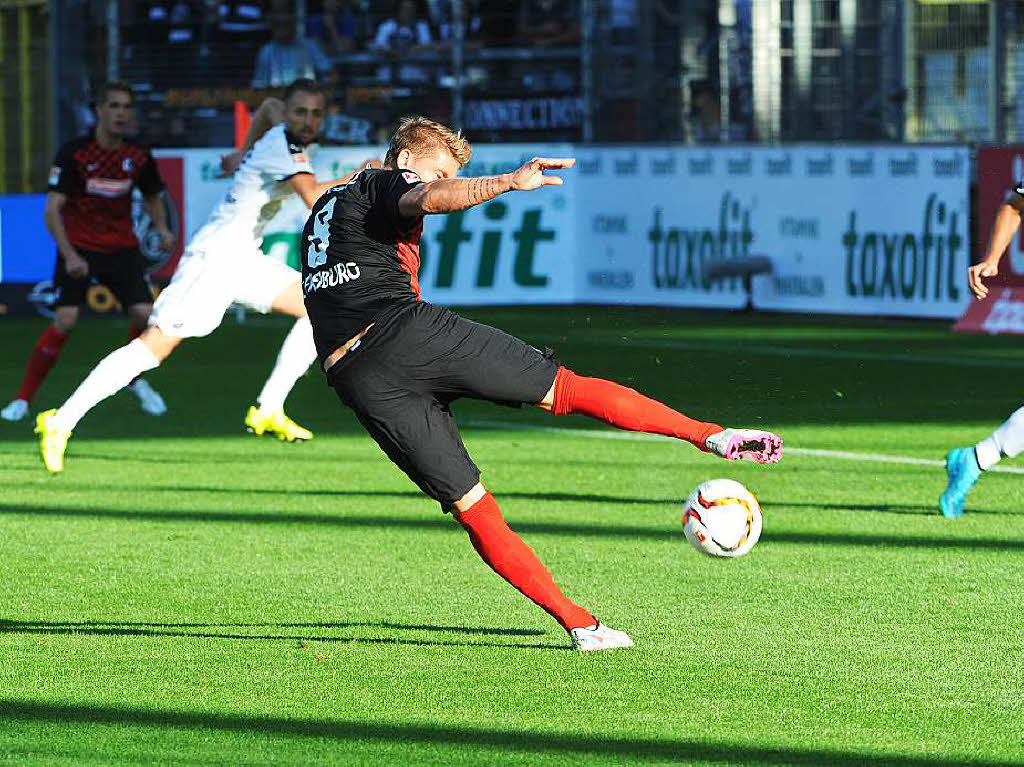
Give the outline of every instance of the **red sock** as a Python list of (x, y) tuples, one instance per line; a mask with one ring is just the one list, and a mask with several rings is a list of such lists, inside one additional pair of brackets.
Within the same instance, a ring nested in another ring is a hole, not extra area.
[(579, 376), (564, 367), (559, 367), (556, 377), (552, 414), (559, 415), (579, 413), (623, 429), (664, 435), (687, 441), (707, 453), (706, 438), (723, 430), (720, 425), (696, 421), (655, 400), (649, 398), (632, 389), (606, 380)]
[(38, 388), (54, 365), (68, 336), (58, 330), (51, 324), (38, 339), (30, 355), (26, 368), (21, 386), (15, 398), (31, 402)]
[(466, 530), (474, 547), (483, 560), (498, 574), (553, 617), (568, 631), (575, 628), (589, 627), (597, 623), (597, 619), (587, 611), (571, 602), (556, 585), (548, 571), (525, 542), (508, 527), (494, 497), (488, 492), (467, 511), (454, 513), (454, 517)]

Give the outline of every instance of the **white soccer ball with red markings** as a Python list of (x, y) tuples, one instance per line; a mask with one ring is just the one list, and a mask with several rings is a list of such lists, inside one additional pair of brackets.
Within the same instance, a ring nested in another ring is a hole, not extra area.
[(686, 539), (698, 550), (707, 555), (725, 557), (738, 557), (747, 554), (759, 539), (762, 527), (762, 517), (759, 503), (753, 494), (741, 483), (728, 479), (713, 479), (703, 483), (694, 490), (687, 500), (682, 518)]

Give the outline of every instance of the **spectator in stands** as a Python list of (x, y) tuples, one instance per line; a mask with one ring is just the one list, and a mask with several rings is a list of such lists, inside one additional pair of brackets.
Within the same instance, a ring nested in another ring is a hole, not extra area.
[[(428, 22), (422, 17), (414, 0), (398, 0), (395, 16), (385, 20), (379, 25), (370, 49), (390, 58), (395, 62), (410, 53), (414, 53), (429, 49), (432, 43), (432, 38)], [(402, 82), (425, 82), (429, 77), (424, 67), (394, 63), (388, 67), (383, 67), (378, 70), (378, 80), (396, 79)]]
[(150, 32), (151, 42), (158, 44), (165, 43), (176, 45), (182, 45), (194, 42), (196, 38), (196, 29), (199, 17), (194, 3), (183, 0), (177, 0), (173, 2), (156, 1), (150, 3), (147, 10), (147, 20), (150, 26)]
[(242, 41), (248, 42), (265, 40), (268, 28), (263, 0), (237, 0), (217, 3), (217, 21), (216, 25), (218, 42), (231, 43)]
[(300, 78), (319, 79), (330, 79), (332, 72), (331, 62), (314, 42), (296, 36), (296, 25), (294, 17), (286, 13), (275, 13), (272, 19), (273, 38), (258, 51), (252, 83), (253, 88), (274, 88), (286, 86)]
[(324, 0), (322, 13), (310, 14), (307, 23), (307, 36), (329, 55), (339, 55), (348, 53), (354, 50), (357, 36), (357, 20), (355, 11), (350, 0)]
[[(439, 40), (443, 43), (451, 43), (455, 38), (454, 14), (452, 0), (427, 0), (429, 17), (432, 27), (437, 31)], [(463, 39), (469, 44), (475, 44), (480, 42), (483, 28), (482, 0), (463, 0), (462, 4), (463, 30)]]
[(691, 127), (695, 141), (702, 143), (709, 143), (721, 141), (721, 108), (718, 94), (715, 88), (706, 80), (692, 82), (691, 88)]
[(523, 0), (520, 7), (518, 23), (518, 35), (524, 43), (538, 46), (551, 47), (574, 45), (578, 42), (580, 33), (579, 16), (579, 9), (573, 0)]

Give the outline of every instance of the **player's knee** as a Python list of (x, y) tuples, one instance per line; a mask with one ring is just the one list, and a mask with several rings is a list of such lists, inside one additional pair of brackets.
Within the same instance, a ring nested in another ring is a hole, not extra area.
[(166, 335), (157, 326), (150, 326), (139, 336), (139, 340), (145, 345), (157, 360), (160, 364), (164, 361), (176, 347), (182, 339), (177, 337)]
[(76, 327), (80, 312), (77, 307), (58, 307), (55, 312), (52, 325), (56, 330), (65, 335), (69, 334)]
[(152, 312), (152, 304), (136, 304), (128, 307), (127, 314), (131, 322), (138, 327), (145, 327)]
[(306, 309), (299, 282), (297, 281), (286, 288), (279, 294), (274, 299), (271, 305), (271, 310), (276, 313), (285, 314), (298, 318), (306, 317)]
[(467, 511), (481, 499), (486, 494), (486, 490), (480, 481), (459, 499), (454, 502), (453, 506), (457, 512), (462, 512)]

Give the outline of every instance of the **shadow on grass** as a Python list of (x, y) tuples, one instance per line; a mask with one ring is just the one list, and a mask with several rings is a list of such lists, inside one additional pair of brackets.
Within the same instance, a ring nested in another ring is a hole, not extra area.
[[(446, 515), (417, 517), (357, 514), (347, 515), (271, 512), (263, 513), (168, 509), (153, 510), (49, 508), (23, 505), (0, 505), (0, 515), (110, 519), (159, 522), (212, 522), (246, 524), (303, 524), (347, 528), (405, 529), (444, 532), (457, 530), (456, 525)], [(879, 547), (1015, 550), (1024, 549), (1024, 540), (962, 537), (955, 535), (951, 525), (949, 537), (915, 535), (905, 536), (871, 533), (816, 531), (764, 531), (761, 540), (763, 544), (798, 544)], [(663, 541), (678, 541), (682, 537), (676, 527), (657, 528), (608, 524), (579, 524), (532, 522), (522, 522), (512, 519), (512, 527), (521, 534), (609, 537)], [(401, 497), (420, 496), (412, 491), (378, 491), (374, 494)], [(367, 495), (371, 493), (352, 493), (356, 495)]]
[(69, 622), (17, 621), (0, 619), (0, 634), (128, 636), (133, 637), (165, 637), (262, 641), (280, 641), (334, 643), (361, 645), (397, 645), (463, 647), (492, 647), (535, 650), (570, 650), (566, 642), (532, 644), (489, 641), (460, 641), (437, 639), (409, 639), (398, 637), (372, 637), (325, 635), (314, 635), (308, 632), (296, 633), (259, 633), (233, 632), (226, 630), (231, 628), (341, 630), (355, 628), (375, 628), (390, 631), (429, 631), (487, 636), (492, 635), (525, 637), (546, 635), (544, 631), (501, 628), (412, 625), (389, 622), (285, 623), (266, 624), (252, 623), (213, 624), (209, 623), (162, 623), (102, 621)]
[(173, 729), (188, 737), (189, 731), (220, 732), (323, 739), (339, 742), (380, 742), (405, 745), (465, 747), (467, 757), (485, 752), (491, 757), (521, 754), (560, 754), (575, 762), (585, 756), (618, 758), (625, 761), (724, 762), (736, 764), (803, 765), (922, 767), (956, 767), (968, 763), (981, 767), (1009, 767), (1013, 762), (904, 754), (881, 754), (810, 748), (789, 748), (663, 738), (621, 738), (583, 733), (561, 734), (523, 730), (512, 731), (463, 727), (381, 723), (377, 721), (292, 719), (137, 708), (54, 704), (0, 698), (0, 721), (54, 723), (66, 729), (68, 725), (97, 725)]
[[(149, 491), (212, 493), (220, 493), (232, 495), (246, 494), (330, 496), (405, 497), (424, 497), (421, 493), (415, 491), (331, 490), (282, 489), (241, 487), (237, 488), (189, 486), (157, 486), (132, 488)], [(602, 494), (551, 492), (492, 491), (497, 499), (508, 498), (529, 500), (592, 503), (603, 503), (615, 505), (636, 505), (665, 506), (682, 505), (683, 498), (669, 498), (618, 496)], [(936, 516), (938, 512), (938, 504), (833, 503), (791, 502), (785, 501), (775, 504), (762, 503), (762, 508), (770, 512), (771, 506), (782, 508), (792, 507), (826, 511), (858, 511)], [(970, 509), (969, 514), (1013, 514), (1009, 512), (982, 509)]]

